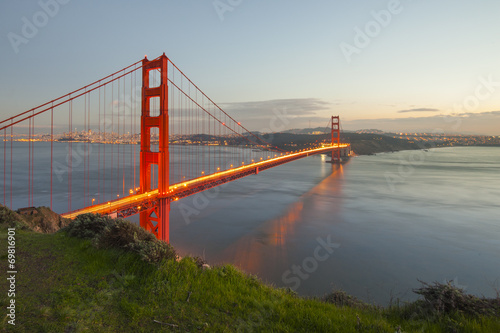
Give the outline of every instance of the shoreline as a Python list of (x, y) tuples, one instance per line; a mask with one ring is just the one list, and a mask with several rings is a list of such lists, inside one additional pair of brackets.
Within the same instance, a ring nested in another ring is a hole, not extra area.
[(387, 150), (361, 154), (357, 154), (350, 157), (365, 156), (374, 156), (378, 154), (384, 154), (401, 152), (408, 151), (413, 151), (422, 150), (426, 151), (434, 149), (456, 148), (500, 148), (500, 145), (449, 145), (445, 146), (442, 146), (426, 148), (405, 149), (397, 150)]

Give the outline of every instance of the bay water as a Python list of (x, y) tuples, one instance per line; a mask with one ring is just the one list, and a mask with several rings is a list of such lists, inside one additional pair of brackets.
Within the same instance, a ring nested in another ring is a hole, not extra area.
[[(331, 165), (326, 155), (320, 155), (302, 159), (209, 190), (172, 203), (170, 218), (170, 241), (181, 255), (201, 256), (211, 265), (230, 263), (270, 284), (291, 289), (304, 296), (321, 296), (335, 289), (341, 289), (365, 301), (385, 305), (394, 300), (414, 300), (417, 296), (411, 290), (420, 286), (420, 281), (445, 283), (449, 281), (469, 293), (493, 297), (500, 286), (500, 147), (453, 147), (353, 157), (347, 164)], [(29, 152), (27, 143), (14, 142), (12, 182), (14, 186), (12, 208), (25, 207), (29, 184), (26, 176)], [(53, 172), (53, 209), (60, 213), (68, 211), (68, 188), (66, 171), (67, 149), (65, 144), (53, 145), (55, 159), (59, 163)], [(49, 205), (50, 171), (47, 167), (34, 167), (34, 205)], [(87, 159), (76, 159), (75, 175), (85, 162), (89, 167), (87, 182), (91, 184), (99, 181), (97, 157), (90, 154)], [(109, 191), (123, 179), (124, 187), (134, 187), (134, 169), (121, 170), (114, 183), (99, 191)], [(50, 143), (36, 143), (34, 154), (35, 166), (49, 159)], [(120, 158), (136, 162), (135, 177), (138, 183), (138, 160), (132, 157), (138, 153), (139, 147), (122, 145)], [(5, 180), (0, 176), (0, 189), (10, 186), (10, 150), (0, 167), (7, 169)], [(87, 186), (87, 206), (93, 198), (116, 193), (99, 193)], [(71, 202), (71, 210), (83, 204), (76, 196)], [(75, 178), (72, 190), (83, 192), (79, 183)], [(7, 190), (2, 202), (10, 206), (10, 194)], [(93, 146), (93, 155), (105, 148)], [(111, 166), (108, 161), (105, 172), (109, 175)], [(130, 217), (136, 223), (138, 217)]]

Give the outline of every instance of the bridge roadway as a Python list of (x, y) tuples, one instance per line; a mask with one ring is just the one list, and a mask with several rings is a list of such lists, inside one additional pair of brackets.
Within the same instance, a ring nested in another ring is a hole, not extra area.
[[(263, 161), (257, 162), (208, 175), (199, 177), (191, 180), (169, 186), (169, 191), (164, 195), (172, 201), (175, 201), (180, 199), (228, 182), (253, 174), (257, 174), (261, 171), (298, 159), (322, 153), (326, 153), (339, 148), (347, 148), (350, 144), (343, 144), (337, 145), (335, 144), (288, 154)], [(88, 207), (63, 214), (63, 217), (73, 219), (79, 215), (87, 213), (108, 214), (116, 215), (118, 217), (125, 217), (137, 214), (141, 211), (155, 206), (159, 196), (158, 189), (147, 192), (132, 195), (103, 203), (93, 205)]]

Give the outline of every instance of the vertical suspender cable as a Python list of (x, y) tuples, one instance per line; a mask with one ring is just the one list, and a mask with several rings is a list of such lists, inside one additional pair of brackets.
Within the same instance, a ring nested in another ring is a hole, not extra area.
[(118, 84), (117, 91), (117, 142), (117, 194), (121, 193), (120, 192), (119, 190), (120, 171), (120, 145), (121, 147), (120, 140), (121, 140), (120, 133), (120, 115), (121, 117), (120, 110), (120, 79), (118, 79), (117, 86)]
[[(125, 101), (125, 97), (126, 81), (124, 76), (123, 78), (123, 103), (122, 112), (123, 120), (122, 125), (123, 127), (122, 132), (122, 136), (123, 138), (121, 142), (124, 143), (125, 136), (126, 122), (126, 112)], [(125, 195), (125, 164), (126, 146), (123, 147), (122, 158), (122, 193), (124, 197)]]
[[(172, 112), (172, 120), (171, 118), (170, 122), (172, 125), (172, 129), (171, 133), (178, 137), (178, 133), (176, 131), (176, 127), (177, 115), (176, 117), (177, 111), (175, 105), (175, 94), (173, 86), (171, 84), (171, 89), (168, 90), (169, 96), (171, 97), (169, 100), (170, 105)], [(178, 168), (177, 166), (178, 164), (177, 159), (179, 156), (175, 153), (171, 155), (173, 157), (170, 161), (171, 166), (172, 164), (172, 171), (171, 176), (173, 176), (174, 181), (173, 181), (175, 184), (178, 172)], [(172, 71), (172, 80), (175, 80), (175, 71)], [(171, 150), (175, 152), (174, 148)], [(178, 149), (179, 145), (175, 148)]]
[(102, 202), (106, 201), (106, 157), (107, 159), (106, 150), (107, 141), (106, 130), (106, 125), (107, 127), (106, 120), (106, 84), (103, 88), (103, 119), (104, 117), (103, 125), (104, 129), (103, 134), (103, 177)]
[(6, 131), (7, 129), (5, 127), (4, 132), (4, 149), (3, 153), (4, 157), (3, 170), (4, 168), (3, 181), (3, 185), (4, 183), (3, 190), (3, 202), (5, 206), (7, 206), (6, 193), (6, 142), (7, 144), (6, 137)]
[(32, 168), (33, 160), (32, 156), (33, 150), (33, 141), (32, 124), (34, 119), (30, 117), (29, 126), (29, 141), (28, 139), (29, 147), (29, 164), (28, 169), (29, 177), (29, 181), (28, 202), (28, 206), (32, 206), (32, 198), (33, 194), (32, 189), (32, 180), (33, 182), (32, 175)]
[[(219, 126), (218, 141), (217, 139), (218, 143), (219, 158), (218, 167), (222, 166), (221, 165), (222, 157), (221, 141), (222, 137), (221, 129), (222, 130), (221, 124), (219, 122)], [(219, 116), (222, 120), (222, 115), (220, 111), (219, 114)]]
[[(110, 194), (114, 194), (113, 180), (114, 162), (114, 132), (113, 134), (114, 128), (114, 80), (111, 84), (112, 89), (111, 96), (111, 138), (110, 142), (111, 146), (111, 164), (110, 173), (111, 185)], [(114, 197), (111, 198), (114, 199)]]
[(28, 122), (29, 131), (28, 132), (28, 157), (29, 155), (28, 162), (28, 206), (31, 206), (31, 162), (32, 164), (31, 155), (31, 126), (32, 118), (30, 118)]
[[(213, 146), (213, 140), (215, 136), (215, 126), (216, 126), (215, 122), (215, 118), (211, 118), (209, 122), (213, 123), (213, 129), (211, 129), (211, 133), (212, 132), (210, 136), (211, 141), (210, 144), (210, 163), (208, 173), (212, 174), (215, 164), (215, 149), (214, 151), (215, 146)], [(212, 113), (214, 109), (213, 105), (212, 104)], [(213, 166), (212, 164), (213, 162)]]
[(31, 136), (32, 136), (30, 140), (31, 146), (31, 167), (30, 171), (31, 183), (31, 191), (30, 189), (31, 195), (31, 199), (30, 206), (34, 206), (34, 140), (35, 136), (34, 129), (35, 118), (33, 116), (31, 124)]
[[(32, 176), (32, 201), (31, 206), (34, 206), (34, 168), (35, 158), (34, 154), (35, 148), (35, 141), (32, 142), (32, 171), (31, 169)], [(35, 118), (33, 117), (32, 127), (32, 131), (33, 139), (35, 140)]]
[(10, 133), (10, 190), (10, 209), (13, 209), (12, 195), (13, 187), (13, 124), (13, 120), (11, 120)]
[[(202, 173), (204, 173), (205, 169), (205, 149), (203, 149), (203, 156), (202, 160), (203, 164), (202, 169)], [(202, 124), (203, 126), (202, 131), (203, 137), (201, 138), (205, 137), (205, 120), (204, 119)], [(202, 103), (202, 104), (205, 108), (204, 102), (205, 104), (204, 97), (202, 97), (203, 102)], [(205, 114), (203, 114), (203, 119), (205, 118)], [(203, 146), (202, 148), (204, 148)]]
[(71, 210), (71, 184), (72, 176), (71, 178), (72, 168), (72, 142), (73, 138), (72, 129), (72, 102), (70, 99), (69, 106), (69, 114), (68, 125), (69, 129), (68, 146), (68, 158), (67, 162), (68, 168), (68, 212), (72, 211)]
[[(177, 100), (179, 111), (178, 115), (179, 119), (179, 124), (180, 136), (183, 140), (184, 136), (184, 126), (182, 116), (183, 116), (182, 111), (182, 97), (181, 93), (182, 85), (182, 75), (181, 77), (181, 89), (176, 90), (179, 96), (178, 96)], [(179, 161), (180, 159), (179, 172), (179, 180), (181, 183), (184, 178), (184, 151), (186, 146), (184, 145), (180, 145), (180, 156)]]
[[(208, 141), (208, 166), (206, 171), (205, 174), (210, 174), (212, 159), (212, 148), (211, 143), (212, 142)], [(208, 118), (208, 135), (207, 140), (211, 140), (213, 134), (212, 131), (212, 120), (210, 117), (206, 117)], [(208, 102), (207, 109), (208, 110), (210, 114), (210, 111), (211, 105)]]
[[(50, 207), (52, 211), (53, 209), (53, 145), (54, 141), (53, 128), (53, 108), (51, 110), (51, 156), (51, 160), (50, 179)], [(53, 106), (53, 102), (52, 105)]]
[[(100, 203), (101, 196), (100, 183), (101, 182), (100, 175), (101, 164), (100, 162), (101, 156), (101, 152), (100, 150), (102, 142), (101, 129), (101, 88), (99, 88), (98, 97), (98, 138), (99, 138), (97, 143), (98, 145), (98, 159), (97, 168), (98, 178), (97, 182), (98, 182), (97, 186), (98, 184), (97, 194), (98, 192), (97, 202)], [(100, 80), (99, 83), (99, 87), (100, 85)]]
[[(86, 171), (87, 163), (86, 165), (87, 151), (87, 147), (86, 142), (83, 143), (84, 153), (83, 162), (84, 166), (83, 171), (83, 188), (84, 192), (83, 197), (83, 201), (84, 207), (87, 206), (86, 201), (86, 189), (87, 191), (86, 184), (87, 184), (86, 179), (87, 174)], [(86, 116), (87, 110), (87, 95), (84, 95), (84, 108), (83, 119), (84, 117), (83, 131), (86, 132), (87, 126), (87, 114)], [(86, 88), (85, 91), (86, 93)]]
[[(134, 99), (133, 108), (133, 123), (134, 121), (133, 129), (134, 145), (134, 161), (133, 165), (134, 175), (134, 191), (137, 187), (136, 182), (136, 150), (137, 144), (135, 143), (136, 131), (136, 102)], [(136, 90), (136, 85), (137, 81), (136, 76), (136, 72), (135, 70), (133, 74), (134, 78), (134, 93)]]
[[(181, 88), (179, 91), (179, 119), (181, 122), (181, 138), (185, 139), (185, 127), (184, 122), (185, 124), (184, 115), (184, 110), (182, 109), (183, 105), (184, 98), (182, 97), (181, 92), (184, 88), (183, 86), (184, 82), (182, 80), (182, 74), (181, 76)], [(186, 165), (185, 160), (186, 156), (185, 155), (186, 151), (185, 147), (187, 146), (185, 145), (181, 145), (181, 169), (180, 176), (181, 176), (180, 180), (182, 183), (186, 177), (185, 175), (184, 177)]]
[[(191, 100), (189, 103), (189, 122), (190, 126), (189, 131), (190, 137), (193, 138), (193, 120), (194, 122), (193, 115), (193, 104)], [(193, 173), (192, 166), (194, 156), (192, 155), (194, 154), (193, 150), (194, 148), (192, 143), (192, 141), (190, 145), (189, 160), (189, 171), (188, 178), (191, 179)], [(191, 84), (189, 84), (189, 95), (191, 98)]]
[[(130, 158), (130, 175), (129, 182), (132, 183), (133, 175), (133, 160), (134, 156), (133, 155), (135, 152), (135, 145), (133, 145), (133, 92), (133, 74), (131, 74), (130, 77), (130, 129), (129, 136)], [(135, 192), (135, 182), (134, 185), (133, 189)], [(133, 153), (132, 151), (132, 147), (134, 151)]]
[(88, 118), (87, 123), (87, 155), (88, 153), (87, 160), (87, 191), (89, 196), (88, 201), (91, 205), (92, 201), (90, 190), (90, 162), (91, 146), (91, 131), (90, 122), (91, 116), (90, 118), (91, 112), (91, 94), (89, 91), (88, 97), (89, 101), (88, 102), (88, 107), (89, 109), (87, 114)]
[[(123, 129), (122, 134), (125, 140), (126, 121), (127, 117), (126, 116), (126, 106), (125, 102), (126, 86), (126, 79), (124, 75), (123, 80), (123, 111), (122, 109), (123, 117)], [(122, 159), (123, 163), (122, 168), (122, 178), (123, 196), (125, 196), (125, 160), (127, 148), (127, 146), (124, 146), (123, 150)]]
[[(199, 133), (199, 114), (200, 111), (197, 107), (196, 110), (196, 134), (198, 137)], [(196, 159), (196, 165), (195, 172), (196, 172), (193, 176), (194, 178), (194, 176), (199, 174), (199, 159)], [(195, 90), (195, 100), (197, 104), (198, 102), (198, 98), (197, 94), (198, 94), (197, 90)], [(198, 148), (196, 151), (198, 156), (199, 150), (199, 146), (197, 142), (197, 146)]]
[[(168, 123), (169, 131), (169, 139), (177, 136), (175, 132), (175, 122), (176, 118), (175, 118), (174, 95), (174, 88), (170, 82), (167, 82), (168, 94), (168, 109), (169, 119)], [(169, 178), (170, 183), (175, 183), (175, 174), (176, 170), (175, 166), (176, 158), (176, 147), (172, 147), (169, 151), (170, 157), (170, 173)], [(173, 71), (170, 76), (174, 77)], [(168, 66), (167, 69), (168, 72)]]

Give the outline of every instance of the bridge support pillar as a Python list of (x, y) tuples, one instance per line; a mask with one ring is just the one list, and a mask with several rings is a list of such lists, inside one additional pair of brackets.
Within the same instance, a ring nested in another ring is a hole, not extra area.
[(161, 198), (158, 203), (159, 209), (158, 235), (158, 238), (167, 242), (169, 241), (169, 222), (170, 204), (170, 200), (167, 198)]
[[(169, 218), (170, 204), (168, 196), (169, 190), (169, 131), (168, 108), (168, 80), (167, 76), (168, 68), (168, 59), (164, 54), (155, 60), (149, 61), (146, 57), (143, 61), (143, 76), (141, 122), (140, 192), (143, 193), (149, 192), (152, 188), (151, 167), (158, 166), (158, 199), (156, 205), (152, 208), (145, 210), (140, 213), (140, 225), (147, 230), (151, 231), (159, 239), (169, 243)], [(158, 128), (159, 134), (159, 148), (157, 153), (151, 150), (151, 128)], [(158, 70), (161, 76), (159, 85), (151, 86), (149, 73), (153, 70)], [(150, 102), (151, 98), (159, 98), (159, 115), (152, 115)]]

